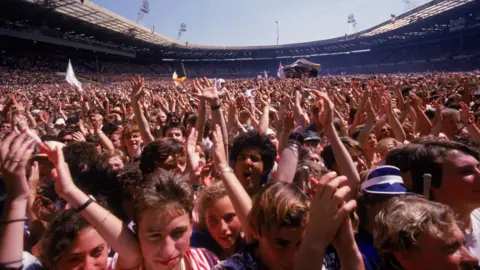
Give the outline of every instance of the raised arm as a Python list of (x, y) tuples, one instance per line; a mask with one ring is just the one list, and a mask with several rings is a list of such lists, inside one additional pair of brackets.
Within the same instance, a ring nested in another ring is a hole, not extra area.
[(363, 148), (368, 141), (368, 138), (371, 133), (372, 129), (374, 125), (375, 117), (375, 113), (373, 109), (373, 107), (370, 101), (369, 100), (366, 104), (367, 119), (365, 124), (360, 133), (358, 139), (358, 141), (362, 148)]
[(267, 131), (269, 124), (269, 119), (270, 99), (268, 96), (264, 97), (263, 97), (260, 95), (259, 97), (261, 101), (263, 107), (259, 125), (258, 129), (259, 133), (265, 134)]
[(141, 102), (141, 98), (145, 95), (144, 84), (144, 78), (138, 77), (137, 79), (133, 78), (131, 82), (132, 90), (131, 101), (134, 112), (136, 122), (137, 122), (144, 144), (147, 145), (155, 139), (151, 133), (148, 121), (145, 116), (142, 109)]
[(475, 124), (473, 115), (470, 112), (468, 105), (461, 101), (460, 106), (461, 106), (460, 115), (463, 122), (466, 127), (469, 134), (474, 140), (480, 140), (480, 130)]
[(198, 140), (197, 140), (199, 133), (196, 129), (197, 128), (192, 128), (188, 137), (186, 141), (186, 171), (189, 175), (190, 181), (192, 185), (196, 185), (200, 183), (199, 178), (200, 177), (195, 176), (195, 172), (197, 171), (199, 164), (199, 157), (195, 150)]
[(29, 125), (31, 128), (35, 128), (37, 127), (37, 123), (30, 110), (32, 105), (31, 101), (27, 101), (27, 103), (25, 109), (25, 113), (28, 120)]
[(123, 269), (131, 269), (139, 266), (142, 261), (142, 255), (139, 243), (132, 231), (119, 219), (94, 201), (76, 186), (72, 179), (68, 166), (65, 162), (62, 150), (58, 147), (54, 149), (49, 145), (44, 143), (39, 146), (48, 154), (49, 159), (55, 166), (55, 192), (64, 199), (73, 207), (78, 209), (82, 215), (96, 230), (119, 255), (118, 265)]
[(317, 189), (310, 208), (310, 218), (306, 228), (304, 239), (301, 245), (294, 269), (297, 270), (319, 270), (323, 269), (323, 255), (327, 247), (333, 242), (340, 257), (342, 268), (344, 270), (359, 270), (363, 269), (363, 263), (361, 255), (355, 242), (348, 214), (352, 212), (356, 206), (356, 200), (347, 200), (348, 194), (351, 193), (349, 186), (341, 186), (348, 180), (343, 176), (337, 177), (336, 172), (330, 172), (322, 177), (318, 182)]
[(412, 93), (410, 97), (411, 99), (411, 104), (416, 113), (418, 118), (418, 122), (420, 130), (420, 136), (425, 136), (429, 134), (430, 134), (432, 127), (432, 123), (431, 122), (423, 110), (422, 111), (421, 105), (422, 101), (419, 97)]
[(204, 134), (206, 119), (206, 115), (207, 111), (206, 106), (206, 102), (202, 100), (199, 103), (198, 109), (198, 113), (195, 128), (198, 132), (197, 141), (199, 143), (203, 143)]
[(102, 125), (102, 120), (97, 117), (92, 123), (94, 129), (94, 133), (99, 137), (99, 141), (101, 145), (105, 150), (109, 151), (113, 151), (115, 150), (114, 146), (112, 142), (101, 129)]
[[(293, 112), (287, 112), (285, 119), (285, 127), (280, 139), (282, 144), (282, 151), (280, 157), (280, 161), (278, 165), (278, 168), (275, 174), (275, 181), (279, 181), (283, 182), (292, 183), (295, 176), (297, 166), (299, 161), (299, 157), (302, 146), (302, 142), (297, 139), (289, 139), (292, 130), (293, 124)], [(299, 135), (303, 136), (303, 127), (297, 124), (295, 130)], [(279, 144), (280, 147), (280, 141)]]
[(406, 135), (401, 124), (396, 116), (394, 112), (394, 110), (391, 104), (391, 97), (387, 95), (385, 96), (386, 100), (387, 110), (387, 114), (388, 122), (392, 129), (395, 137), (397, 140), (403, 143), (406, 139)]
[(357, 194), (358, 190), (358, 186), (360, 182), (360, 178), (356, 168), (351, 157), (349, 153), (343, 144), (333, 124), (333, 114), (334, 106), (326, 94), (315, 90), (313, 93), (321, 100), (323, 100), (323, 111), (319, 113), (318, 117), (319, 121), (324, 127), (325, 136), (326, 136), (331, 145), (335, 159), (341, 174), (347, 177), (348, 180), (347, 183), (351, 190), (349, 194), (346, 198), (349, 200), (355, 198)]
[(364, 111), (365, 106), (367, 101), (368, 101), (370, 94), (369, 90), (367, 89), (365, 89), (360, 103), (355, 114), (353, 122), (351, 128), (352, 129), (359, 125), (361, 116)]
[[(197, 93), (193, 94), (202, 100), (203, 100), (209, 104), (211, 109), (212, 122), (212, 126), (219, 125), (221, 128), (224, 142), (228, 142), (228, 135), (225, 120), (223, 116), (218, 92), (215, 79), (212, 84), (208, 79), (204, 78), (205, 79), (194, 81), (194, 86)], [(228, 156), (228, 144), (224, 144), (225, 150)]]
[(434, 101), (432, 102), (435, 109), (435, 113), (434, 124), (431, 130), (431, 132), (430, 134), (434, 136), (439, 136), (440, 133), (442, 129), (443, 120), (442, 111), (440, 104), (436, 101)]
[(21, 135), (16, 136), (13, 132), (7, 135), (0, 145), (0, 157), (2, 176), (5, 185), (6, 193), (6, 198), (0, 222), (0, 269), (10, 268), (13, 269), (22, 268), (23, 263), (24, 237), (24, 227), (26, 220), (26, 211), (30, 190), (25, 173), (27, 162), (34, 149), (34, 140), (28, 137), (27, 133), (24, 130)]
[(248, 219), (248, 215), (252, 206), (252, 201), (245, 189), (235, 175), (232, 168), (229, 167), (226, 154), (223, 145), (228, 144), (228, 142), (223, 141), (222, 137), (221, 128), (216, 124), (213, 134), (213, 156), (215, 167), (222, 180), (228, 195), (234, 207), (235, 211), (239, 218), (243, 228), (245, 229), (245, 237), (248, 243), (253, 243), (253, 238), (249, 230)]
[(283, 119), (282, 118), (283, 123), (283, 127), (281, 132), (280, 134), (278, 147), (277, 152), (280, 157), (287, 144), (289, 136), (293, 130), (294, 128), (294, 113), (291, 111), (285, 113)]
[(308, 124), (309, 120), (307, 116), (305, 114), (302, 107), (301, 106), (301, 100), (302, 96), (300, 92), (296, 90), (295, 95), (295, 103), (294, 108), (295, 118), (297, 125), (302, 125), (300, 126), (306, 127)]

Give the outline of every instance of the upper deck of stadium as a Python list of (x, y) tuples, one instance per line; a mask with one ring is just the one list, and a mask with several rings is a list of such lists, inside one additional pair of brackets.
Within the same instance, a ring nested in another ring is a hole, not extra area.
[(161, 54), (163, 58), (180, 59), (245, 59), (303, 57), (319, 55), (326, 53), (334, 53), (365, 50), (372, 46), (419, 39), (449, 31), (452, 21), (457, 20), (466, 14), (478, 20), (480, 16), (478, 0), (435, 0), (407, 12), (396, 17), (395, 24), (389, 20), (366, 30), (347, 36), (343, 36), (336, 38), (299, 43), (270, 46), (215, 46), (192, 44), (187, 44), (168, 38), (145, 27), (86, 0), (83, 3), (79, 0), (5, 0), (0, 3), (0, 35), (12, 36), (22, 38), (24, 32), (40, 34), (46, 36), (67, 39), (72, 42), (88, 43), (95, 46), (106, 47), (134, 55), (139, 52), (152, 51)]

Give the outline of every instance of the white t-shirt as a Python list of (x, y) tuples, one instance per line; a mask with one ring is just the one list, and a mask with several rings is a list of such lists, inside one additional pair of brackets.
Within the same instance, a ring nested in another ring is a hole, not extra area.
[(473, 232), (469, 234), (465, 234), (466, 245), (465, 245), (471, 253), (479, 259), (480, 259), (480, 208), (475, 210), (471, 213), (472, 231)]
[(40, 262), (36, 257), (29, 253), (24, 251), (23, 254), (23, 270), (31, 270), (42, 269), (42, 266)]

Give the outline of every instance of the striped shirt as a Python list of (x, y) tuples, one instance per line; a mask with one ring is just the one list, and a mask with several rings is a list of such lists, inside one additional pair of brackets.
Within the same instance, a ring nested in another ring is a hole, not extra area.
[(186, 264), (186, 269), (191, 270), (209, 270), (213, 268), (218, 262), (218, 258), (215, 254), (208, 250), (203, 248), (189, 248), (186, 252), (184, 257)]
[[(212, 269), (219, 261), (218, 257), (215, 254), (208, 250), (203, 248), (188, 248), (182, 260), (182, 270), (208, 270)], [(116, 264), (118, 257), (118, 252), (107, 266), (107, 270), (111, 270), (120, 269)], [(144, 266), (140, 266), (137, 270), (144, 270), (145, 268)]]

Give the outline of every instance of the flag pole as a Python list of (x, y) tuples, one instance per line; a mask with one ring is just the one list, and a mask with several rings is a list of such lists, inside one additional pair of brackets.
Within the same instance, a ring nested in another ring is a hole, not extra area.
[(276, 44), (278, 47), (279, 43), (279, 23), (277, 19), (276, 23), (277, 29), (277, 42)]

